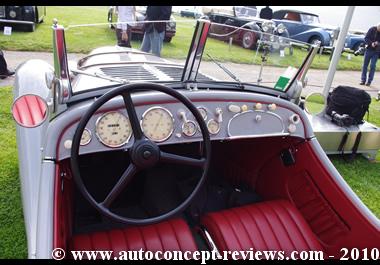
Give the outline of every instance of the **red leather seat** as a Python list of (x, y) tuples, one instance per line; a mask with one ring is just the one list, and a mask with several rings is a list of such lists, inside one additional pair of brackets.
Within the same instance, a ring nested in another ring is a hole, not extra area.
[(323, 250), (321, 245), (300, 213), (290, 202), (283, 200), (264, 202), (207, 214), (202, 219), (202, 223), (207, 229), (214, 241), (219, 251), (230, 250), (250, 250), (251, 247), (254, 251), (273, 250), (293, 251), (312, 250)]
[(119, 251), (138, 250), (143, 249), (144, 251), (148, 250), (153, 251), (172, 251), (176, 250), (181, 251), (196, 251), (197, 249), (195, 242), (188, 225), (181, 219), (175, 219), (173, 220), (165, 221), (157, 224), (138, 227), (132, 227), (124, 229), (119, 229), (101, 232), (97, 232), (90, 234), (81, 234), (73, 237), (70, 246), (70, 250), (111, 250), (115, 253), (119, 253)]

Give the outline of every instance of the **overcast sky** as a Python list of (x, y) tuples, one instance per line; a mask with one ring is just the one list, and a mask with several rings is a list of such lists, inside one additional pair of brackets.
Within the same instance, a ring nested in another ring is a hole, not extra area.
[[(314, 13), (318, 15), (322, 24), (328, 24), (341, 27), (345, 17), (346, 12), (348, 7), (346, 6), (271, 6), (272, 10), (287, 9), (292, 9)], [(356, 6), (350, 25), (350, 29), (357, 29), (367, 31), (369, 27), (373, 26), (380, 22), (380, 6)], [(172, 9), (176, 10), (186, 8), (184, 5), (180, 7), (175, 7)], [(259, 12), (263, 6), (257, 6)], [(194, 6), (190, 7), (187, 8), (194, 8)], [(201, 9), (198, 6), (197, 9)], [(218, 6), (221, 8), (223, 6)], [(227, 8), (227, 6), (224, 7)]]

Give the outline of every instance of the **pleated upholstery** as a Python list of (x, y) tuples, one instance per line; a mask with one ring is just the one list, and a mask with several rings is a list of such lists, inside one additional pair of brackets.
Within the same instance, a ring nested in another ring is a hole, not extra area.
[(122, 251), (134, 250), (169, 251), (177, 250), (182, 251), (196, 251), (197, 249), (195, 242), (188, 225), (181, 219), (176, 219), (172, 220), (166, 221), (157, 224), (138, 227), (132, 227), (124, 229), (117, 229), (109, 231), (96, 232), (91, 234), (82, 234), (74, 236), (70, 244), (70, 250), (111, 250), (115, 253)]
[(46, 107), (43, 102), (38, 96), (32, 95), (25, 95), (27, 96), (20, 97), (14, 106), (12, 110), (15, 120), (27, 127), (32, 127), (39, 124), (43, 120), (46, 113)]
[(206, 214), (202, 219), (202, 225), (205, 226), (220, 251), (227, 250), (258, 250), (283, 250), (287, 253), (295, 250), (299, 251), (306, 250), (324, 250), (312, 231), (297, 209), (289, 202), (284, 200), (274, 201), (264, 202), (236, 208)]

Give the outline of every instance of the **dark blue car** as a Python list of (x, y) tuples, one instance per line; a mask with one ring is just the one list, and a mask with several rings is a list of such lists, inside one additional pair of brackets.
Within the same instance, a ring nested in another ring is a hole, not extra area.
[[(281, 23), (285, 25), (289, 32), (290, 38), (300, 41), (313, 44), (320, 40), (322, 46), (326, 48), (333, 46), (333, 42), (337, 39), (337, 28), (333, 26), (325, 25), (320, 23), (319, 16), (315, 14), (311, 13), (294, 10), (280, 10), (273, 12), (273, 20), (277, 24)], [(348, 34), (346, 38), (345, 44), (345, 48), (349, 48), (349, 49), (354, 51), (358, 49), (361, 44), (364, 43), (364, 35)]]

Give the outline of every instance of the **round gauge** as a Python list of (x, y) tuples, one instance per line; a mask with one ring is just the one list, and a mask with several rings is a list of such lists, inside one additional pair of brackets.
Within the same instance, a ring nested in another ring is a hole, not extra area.
[(207, 110), (203, 107), (199, 107), (197, 108), (199, 112), (204, 120), (207, 120)]
[(217, 134), (219, 132), (220, 128), (220, 124), (216, 121), (213, 119), (212, 119), (207, 123), (207, 127), (210, 134)]
[(188, 122), (183, 123), (182, 128), (182, 133), (186, 136), (190, 137), (194, 135), (195, 135), (195, 134), (197, 130), (197, 124), (196, 126), (195, 122), (191, 121), (186, 121)]
[(88, 144), (91, 140), (92, 136), (90, 131), (86, 128), (85, 128), (82, 134), (81, 140), (80, 141), (80, 145), (82, 145), (83, 146)]
[(173, 132), (174, 128), (174, 120), (172, 114), (168, 110), (161, 107), (154, 107), (149, 109), (143, 114), (141, 124), (142, 129), (146, 137), (153, 141), (157, 142), (161, 142), (166, 140), (170, 137)]
[(105, 145), (109, 147), (119, 147), (123, 145), (128, 142), (132, 134), (132, 130), (129, 119), (124, 115), (120, 113), (115, 111), (111, 111), (104, 114), (97, 120), (96, 125), (96, 134), (99, 140)]

